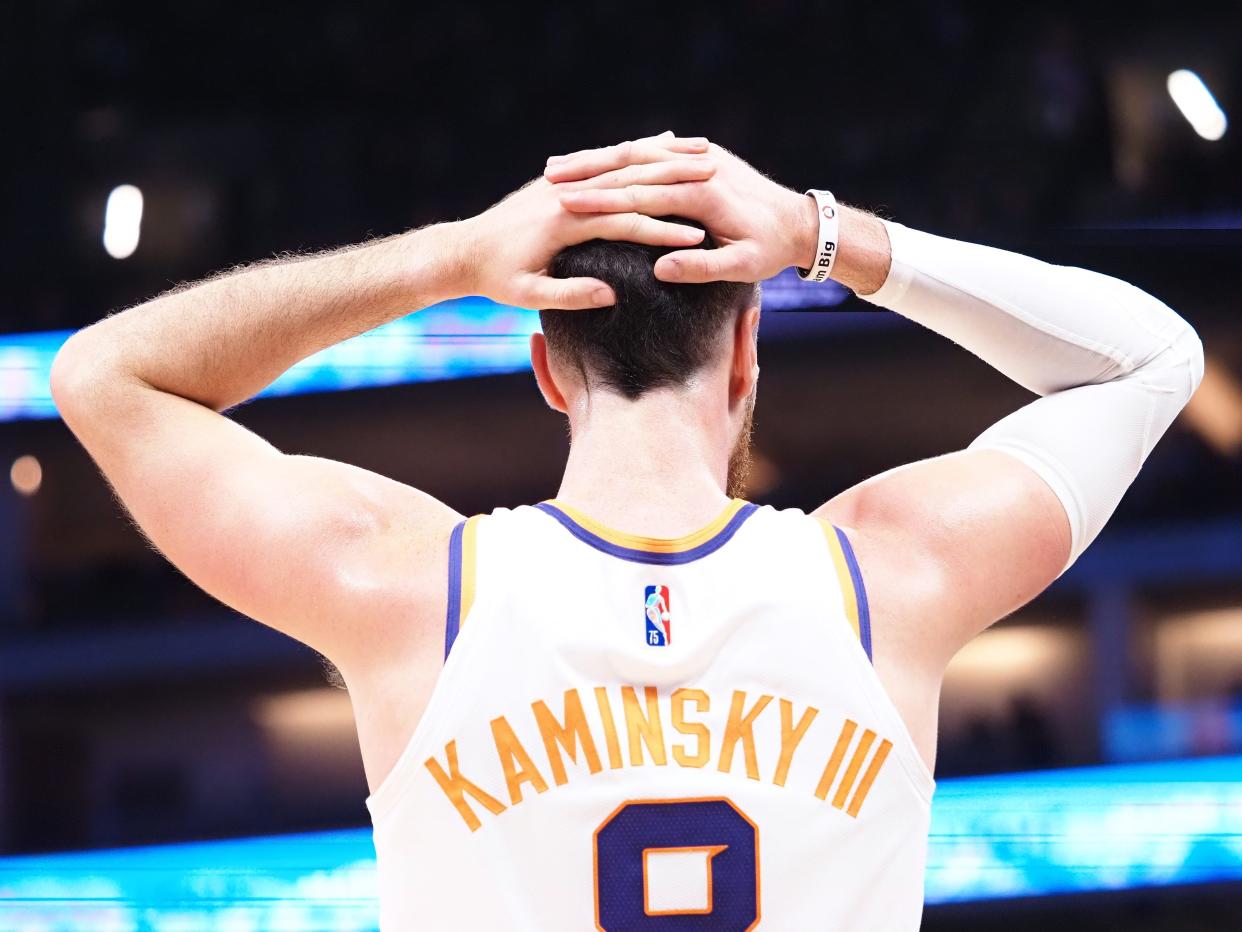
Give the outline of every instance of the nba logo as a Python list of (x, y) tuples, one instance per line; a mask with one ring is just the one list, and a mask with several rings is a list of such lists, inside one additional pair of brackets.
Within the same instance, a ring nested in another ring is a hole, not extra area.
[(648, 586), (645, 588), (644, 609), (646, 625), (646, 641), (649, 646), (668, 646), (671, 642), (670, 594), (667, 586)]

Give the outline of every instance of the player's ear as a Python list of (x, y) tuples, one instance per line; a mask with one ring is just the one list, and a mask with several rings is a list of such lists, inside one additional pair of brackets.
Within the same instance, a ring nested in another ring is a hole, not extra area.
[(760, 310), (757, 305), (748, 308), (737, 317), (732, 336), (732, 355), (730, 371), (730, 402), (737, 403), (749, 397), (758, 378), (759, 370), (757, 355), (757, 345)]
[(556, 383), (550, 363), (546, 339), (542, 333), (536, 332), (530, 336), (530, 353), (533, 371), (540, 391), (549, 407), (563, 414), (567, 414), (568, 407), (563, 393)]

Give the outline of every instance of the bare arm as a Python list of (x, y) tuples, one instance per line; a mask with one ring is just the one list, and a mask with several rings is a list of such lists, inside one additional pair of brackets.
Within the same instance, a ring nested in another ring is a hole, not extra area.
[[(456, 292), (461, 278), (461, 242), (446, 225), (319, 257), (270, 263), (172, 293), (106, 319), (71, 338), (54, 362), (53, 392), (62, 416), (96, 461), (144, 533), (194, 582), (236, 609), (301, 639), (336, 659), (356, 644), (353, 605), (366, 604), (365, 592), (396, 576), (397, 542), (405, 542), (410, 565), (433, 558), (436, 538), (451, 529), (455, 513), (434, 500), (368, 472), (325, 460), (284, 454), (218, 412), (248, 399), (294, 363), (324, 347)], [(421, 592), (406, 592), (404, 597), (417, 604)]]
[[(439, 642), (444, 601), (443, 556), (449, 532), (459, 515), (423, 493), (355, 467), (310, 457), (287, 456), (219, 413), (253, 395), (291, 365), (314, 352), (432, 302), (475, 293), (520, 306), (578, 308), (612, 303), (608, 286), (592, 279), (552, 280), (543, 273), (548, 261), (562, 246), (600, 236), (691, 246), (700, 233), (640, 216), (581, 217), (563, 212), (545, 181), (538, 180), (472, 220), (438, 226), (319, 256), (268, 263), (173, 292), (108, 318), (70, 338), (53, 365), (53, 394), (63, 417), (99, 465), (136, 521), (159, 549), (192, 580), (227, 604), (320, 650), (350, 672), (391, 647), (386, 626)], [(640, 171), (653, 182), (707, 176), (704, 166), (690, 158)]]

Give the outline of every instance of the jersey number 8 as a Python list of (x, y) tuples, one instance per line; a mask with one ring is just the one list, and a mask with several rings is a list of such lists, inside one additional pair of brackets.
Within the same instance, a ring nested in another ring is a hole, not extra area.
[[(618, 807), (596, 830), (594, 840), (596, 926), (604, 932), (686, 932), (711, 929), (715, 932), (742, 932), (755, 928), (760, 917), (758, 832), (755, 825), (726, 798), (635, 800)], [(696, 852), (706, 865), (706, 900), (703, 904), (701, 886), (694, 906), (662, 908), (652, 903), (647, 861), (650, 855)]]

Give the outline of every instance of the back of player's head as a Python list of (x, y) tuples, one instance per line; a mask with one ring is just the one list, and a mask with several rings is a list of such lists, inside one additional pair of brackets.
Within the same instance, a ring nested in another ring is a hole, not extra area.
[[(618, 301), (611, 307), (582, 311), (541, 310), (540, 319), (550, 352), (580, 370), (590, 387), (601, 387), (633, 400), (656, 388), (681, 386), (723, 350), (738, 315), (759, 300), (756, 285), (745, 283), (670, 284), (657, 279), (652, 270), (657, 259), (673, 249), (622, 242), (594, 240), (564, 249), (553, 258), (549, 271), (553, 278), (594, 277), (612, 286)], [(680, 218), (662, 218), (695, 226), (700, 225)], [(702, 248), (715, 248), (707, 235)]]

